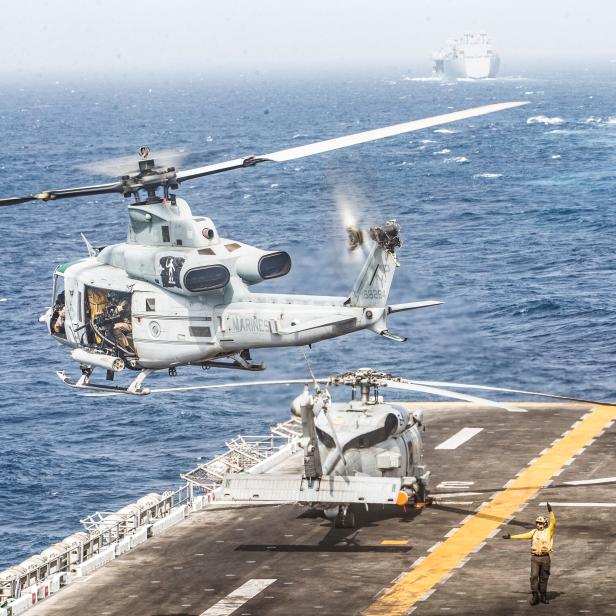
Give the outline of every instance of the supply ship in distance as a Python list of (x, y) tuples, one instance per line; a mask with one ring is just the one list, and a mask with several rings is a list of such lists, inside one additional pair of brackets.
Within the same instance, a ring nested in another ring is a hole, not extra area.
[(496, 76), (500, 63), (500, 57), (495, 51), (492, 43), (485, 32), (478, 33), (464, 33), (462, 38), (447, 42), (445, 46), (438, 51), (433, 53), (433, 71), (435, 75), (449, 79), (465, 78), (474, 79), (492, 78)]

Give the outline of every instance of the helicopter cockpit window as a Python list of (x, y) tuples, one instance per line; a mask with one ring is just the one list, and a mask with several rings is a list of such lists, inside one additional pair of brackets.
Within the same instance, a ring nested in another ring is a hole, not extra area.
[(282, 251), (263, 256), (259, 261), (258, 267), (259, 275), (264, 279), (272, 279), (286, 275), (291, 270), (291, 259), (287, 252)]
[(95, 347), (112, 351), (122, 356), (134, 354), (134, 345), (132, 337), (131, 294), (126, 292), (92, 287), (86, 287), (86, 334), (88, 344)]
[(146, 298), (145, 303), (146, 312), (147, 311), (152, 312), (156, 310), (155, 303), (155, 298)]
[(53, 294), (54, 298), (54, 303), (52, 309), (52, 314), (50, 324), (51, 333), (56, 336), (66, 338), (65, 325), (66, 309), (66, 305), (64, 283), (64, 277), (55, 274), (54, 283), (54, 290)]
[(386, 417), (384, 425), (381, 427), (353, 438), (344, 445), (343, 450), (352, 449), (361, 449), (375, 446), (389, 438), (395, 431), (398, 425), (398, 421), (394, 415), (390, 413)]
[(213, 265), (204, 267), (194, 268), (188, 271), (184, 277), (184, 285), (189, 291), (196, 292), (215, 290), (223, 287), (228, 284), (230, 277), (229, 272), (225, 266), (221, 265)]

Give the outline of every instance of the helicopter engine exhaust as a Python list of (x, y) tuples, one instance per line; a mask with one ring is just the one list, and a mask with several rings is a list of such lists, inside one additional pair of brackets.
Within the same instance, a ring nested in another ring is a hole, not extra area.
[(291, 270), (291, 259), (288, 253), (284, 251), (277, 251), (269, 252), (254, 248), (251, 248), (249, 253), (239, 258), (236, 264), (236, 273), (248, 284), (254, 284), (262, 281), (285, 276)]
[(125, 367), (124, 360), (118, 357), (99, 353), (95, 353), (78, 348), (73, 350), (71, 354), (72, 359), (82, 364), (98, 367), (115, 372), (121, 372)]

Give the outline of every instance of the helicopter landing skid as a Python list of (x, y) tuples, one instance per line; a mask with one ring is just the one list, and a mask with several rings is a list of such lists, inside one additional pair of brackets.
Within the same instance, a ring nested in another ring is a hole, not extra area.
[(241, 370), (252, 371), (263, 371), (266, 367), (264, 363), (257, 364), (248, 359), (244, 358), (239, 355), (233, 355), (233, 361), (228, 362), (217, 360), (206, 361), (200, 364), (203, 369), (214, 368), (221, 368)]
[(114, 386), (102, 384), (90, 383), (89, 379), (90, 375), (85, 373), (76, 381), (70, 377), (63, 371), (57, 371), (57, 375), (61, 379), (63, 383), (72, 388), (94, 390), (102, 393), (100, 395), (120, 395), (124, 394), (133, 395), (146, 395), (150, 393), (150, 389), (146, 387), (142, 387), (141, 384), (147, 375), (151, 373), (151, 370), (142, 370), (136, 378), (131, 383), (128, 387)]

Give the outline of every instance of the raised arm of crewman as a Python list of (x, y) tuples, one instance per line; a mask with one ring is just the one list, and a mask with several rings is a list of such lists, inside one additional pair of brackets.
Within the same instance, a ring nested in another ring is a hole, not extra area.
[[(556, 525), (556, 519), (551, 506), (548, 502), (547, 507), (549, 514), (549, 524), (547, 530), (548, 540), (551, 541), (553, 537), (553, 535)], [(511, 535), (507, 533), (502, 536), (503, 539), (533, 539), (536, 529), (529, 531), (530, 532), (515, 535)]]

